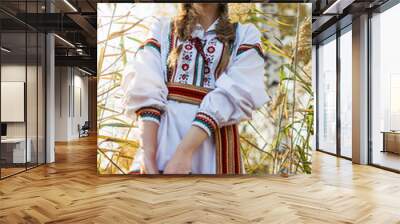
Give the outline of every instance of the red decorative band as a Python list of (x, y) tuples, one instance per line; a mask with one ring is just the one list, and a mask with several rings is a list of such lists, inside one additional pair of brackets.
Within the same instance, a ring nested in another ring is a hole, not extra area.
[(152, 107), (144, 107), (140, 109), (135, 113), (140, 114), (146, 112), (148, 112), (156, 114), (161, 115), (161, 111), (159, 109)]
[(212, 136), (218, 128), (218, 126), (216, 122), (212, 117), (207, 114), (202, 112), (198, 112), (195, 117), (194, 122), (193, 120), (193, 125), (197, 126), (201, 128), (208, 133), (209, 136)]
[(192, 85), (177, 83), (167, 83), (168, 91), (169, 91), (168, 98), (169, 99), (187, 103), (198, 105), (200, 105), (200, 104), (202, 100), (211, 89), (206, 88), (202, 87), (197, 87)]
[(159, 52), (161, 51), (161, 46), (159, 42), (155, 39), (154, 38), (150, 38), (150, 39), (145, 40), (143, 44), (139, 47), (139, 50), (145, 48), (143, 47), (147, 46), (151, 47), (155, 49)]
[(229, 125), (231, 126), (226, 126), (218, 129), (218, 131), (215, 131), (216, 156), (216, 174), (242, 174), (242, 166), (240, 149), (239, 134), (237, 129), (237, 125)]
[(217, 123), (212, 117), (207, 114), (202, 112), (198, 112), (196, 115), (195, 119), (200, 120), (207, 123), (207, 126), (210, 126), (212, 129), (212, 131), (216, 130), (218, 127)]
[(240, 45), (237, 51), (237, 56), (247, 51), (248, 50), (254, 49), (263, 59), (264, 57), (264, 56), (262, 48), (260, 44), (258, 43), (256, 44), (244, 44)]
[(161, 111), (159, 109), (152, 107), (144, 107), (140, 109), (136, 112), (136, 113), (138, 117), (145, 120), (151, 118), (155, 119), (159, 122), (161, 118)]

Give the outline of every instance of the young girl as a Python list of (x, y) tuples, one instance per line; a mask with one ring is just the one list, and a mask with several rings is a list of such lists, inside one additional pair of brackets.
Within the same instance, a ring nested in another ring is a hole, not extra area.
[(251, 119), (252, 112), (263, 105), (267, 98), (264, 85), (264, 60), (260, 45), (260, 33), (253, 24), (234, 24), (229, 21), (227, 4), (213, 3), (184, 3), (180, 5), (178, 14), (172, 21), (160, 20), (153, 25), (148, 38), (137, 53), (132, 67), (125, 76), (125, 103), (127, 115), (139, 117), (141, 133), (140, 140), (143, 153), (143, 173), (150, 174), (241, 174), (243, 170), (240, 155), (240, 144), (236, 124), (242, 121)]

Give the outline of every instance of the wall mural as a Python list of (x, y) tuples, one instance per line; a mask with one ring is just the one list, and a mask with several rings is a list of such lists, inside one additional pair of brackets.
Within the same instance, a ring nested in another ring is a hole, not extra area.
[(211, 6), (195, 4), (149, 3), (98, 3), (98, 102), (97, 106), (98, 120), (98, 140), (97, 169), (99, 174), (245, 174), (253, 175), (311, 173), (311, 152), (313, 133), (313, 90), (311, 76), (311, 4), (237, 3), (215, 5), (218, 19), (206, 29), (196, 22), (201, 10)]

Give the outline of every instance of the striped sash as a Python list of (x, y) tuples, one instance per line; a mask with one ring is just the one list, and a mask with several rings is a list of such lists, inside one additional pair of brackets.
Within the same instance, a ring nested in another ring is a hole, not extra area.
[[(216, 129), (214, 135), (216, 150), (216, 174), (242, 174), (242, 169), (240, 149), (239, 135), (237, 125), (231, 125)], [(200, 105), (202, 100), (211, 89), (186, 84), (174, 83), (169, 82), (167, 85), (169, 93), (168, 95), (168, 99), (191, 104)]]

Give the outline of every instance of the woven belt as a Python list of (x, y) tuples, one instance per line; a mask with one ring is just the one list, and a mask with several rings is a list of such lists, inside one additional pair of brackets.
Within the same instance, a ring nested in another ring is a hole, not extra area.
[[(230, 125), (216, 129), (214, 135), (215, 139), (216, 151), (216, 168), (217, 166), (216, 174), (241, 174), (242, 172), (241, 158), (239, 137), (237, 125)], [(168, 91), (168, 99), (191, 104), (198, 105), (202, 102), (202, 100), (211, 89), (186, 84), (174, 83), (167, 83)]]

